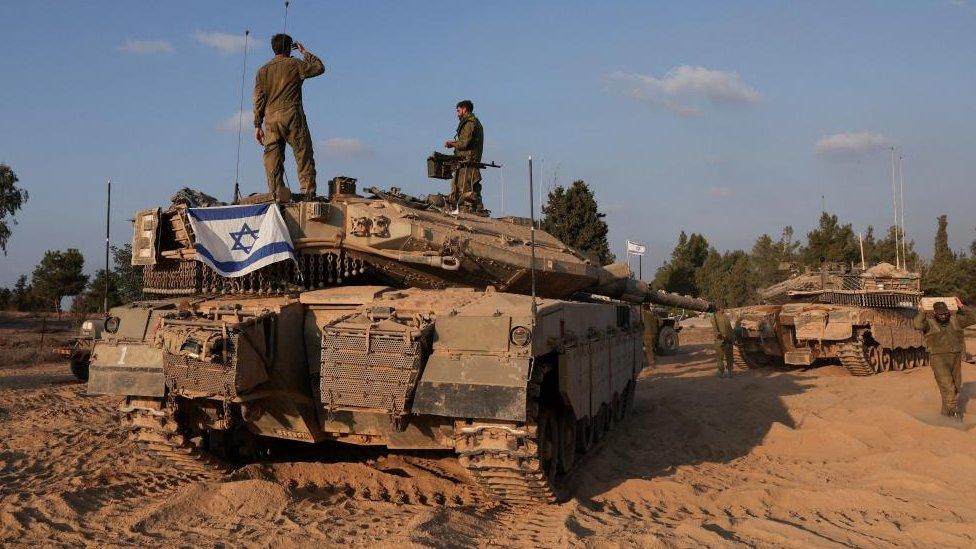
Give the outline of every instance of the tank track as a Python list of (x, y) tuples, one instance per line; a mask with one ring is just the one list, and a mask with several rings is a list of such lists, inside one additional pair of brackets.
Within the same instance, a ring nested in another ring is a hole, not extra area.
[(521, 429), (483, 424), (463, 428), (458, 443), (460, 462), (472, 475), (485, 492), (505, 503), (514, 504), (554, 503), (559, 501), (561, 493), (554, 487), (547, 474), (542, 468), (535, 436), (537, 432), (536, 425), (527, 425)]
[(894, 370), (897, 371), (913, 369), (927, 365), (927, 356), (923, 347), (913, 347), (905, 349), (889, 349), (881, 348), (875, 343), (865, 342), (863, 335), (839, 344), (838, 355), (842, 364), (853, 376), (867, 376)]
[(784, 363), (776, 357), (773, 357), (760, 352), (743, 352), (738, 345), (733, 345), (733, 365), (734, 369), (747, 370), (765, 368), (782, 368)]
[(216, 478), (230, 471), (231, 467), (226, 463), (204, 452), (182, 434), (178, 422), (168, 414), (158, 415), (159, 413), (144, 409), (134, 409), (126, 413), (124, 422), (130, 427), (130, 438), (135, 441), (150, 454), (164, 461), (178, 465), (182, 470), (194, 473), (201, 477)]

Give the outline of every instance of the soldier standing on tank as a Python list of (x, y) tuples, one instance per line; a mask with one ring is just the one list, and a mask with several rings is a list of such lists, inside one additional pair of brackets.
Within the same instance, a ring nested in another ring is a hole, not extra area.
[(445, 146), (454, 150), (454, 154), (459, 160), (453, 175), (451, 192), (448, 198), (449, 203), (455, 206), (457, 211), (478, 212), (484, 210), (481, 194), (481, 172), (478, 165), (481, 162), (484, 142), (484, 134), (482, 125), (478, 119), (473, 113), (474, 106), (470, 100), (462, 100), (456, 104), (456, 113), (459, 119), (455, 139), (446, 142)]
[(713, 313), (712, 322), (716, 337), (715, 346), (716, 358), (720, 376), (724, 378), (729, 378), (733, 377), (733, 350), (734, 332), (732, 326), (724, 308), (719, 308)]
[(641, 307), (642, 317), (644, 326), (643, 339), (643, 343), (648, 365), (652, 365), (656, 364), (656, 347), (659, 330), (659, 320), (657, 315), (650, 307)]
[[(253, 96), (255, 135), (257, 142), (264, 147), (264, 163), (270, 193), (280, 199), (284, 185), (284, 147), (286, 143), (291, 146), (296, 161), (301, 192), (307, 199), (316, 195), (316, 173), (313, 155), (313, 146), (302, 103), (302, 85), (304, 80), (323, 74), (325, 70), (322, 61), (286, 34), (277, 34), (271, 38), (271, 47), (276, 56), (257, 71)], [(302, 60), (291, 57), (290, 51), (295, 48), (304, 56)]]
[(958, 310), (956, 314), (952, 314), (944, 302), (936, 302), (933, 307), (931, 316), (921, 310), (915, 318), (915, 327), (923, 332), (925, 347), (929, 355), (929, 363), (941, 394), (942, 404), (941, 414), (961, 422), (962, 414), (958, 405), (958, 397), (961, 384), (961, 368), (962, 358), (965, 351), (964, 328), (976, 323), (976, 315), (968, 309), (964, 311), (962, 303), (957, 297)]

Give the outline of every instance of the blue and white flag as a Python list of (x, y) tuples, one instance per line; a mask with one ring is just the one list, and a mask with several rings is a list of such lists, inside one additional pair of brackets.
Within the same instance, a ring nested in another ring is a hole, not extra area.
[(220, 274), (227, 277), (238, 277), (275, 262), (295, 259), (294, 251), (288, 229), (276, 204), (262, 204), (199, 208), (187, 208), (190, 224), (195, 236), (196, 259), (209, 265)]

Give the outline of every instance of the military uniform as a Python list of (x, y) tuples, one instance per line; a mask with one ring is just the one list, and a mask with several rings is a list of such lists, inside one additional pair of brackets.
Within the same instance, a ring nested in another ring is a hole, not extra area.
[(727, 375), (731, 377), (733, 368), (733, 329), (729, 319), (724, 311), (720, 310), (715, 312), (712, 318), (712, 324), (716, 334), (715, 349), (717, 365), (720, 375), (724, 376)]
[(459, 157), (461, 162), (453, 175), (451, 192), (448, 199), (449, 203), (464, 211), (473, 212), (479, 212), (484, 209), (481, 194), (481, 172), (476, 163), (481, 163), (484, 141), (483, 128), (479, 120), (471, 113), (466, 113), (459, 121), (456, 133), (454, 151), (455, 156)]
[(960, 310), (955, 314), (951, 314), (947, 322), (941, 323), (934, 317), (921, 312), (915, 317), (915, 327), (923, 332), (925, 347), (929, 355), (929, 363), (941, 394), (942, 404), (942, 416), (959, 417), (958, 398), (961, 382), (961, 364), (965, 348), (963, 328), (976, 323), (976, 315), (971, 311)]
[(254, 125), (258, 128), (264, 125), (264, 163), (270, 193), (274, 194), (283, 186), (285, 143), (291, 146), (296, 161), (301, 192), (314, 195), (316, 190), (316, 176), (312, 142), (302, 104), (302, 85), (304, 80), (323, 74), (325, 70), (322, 60), (307, 51), (302, 60), (287, 56), (276, 56), (257, 71), (253, 97), (254, 109)]
[(656, 314), (650, 310), (642, 308), (641, 312), (644, 326), (643, 339), (643, 344), (648, 364), (653, 366), (656, 362), (655, 354), (659, 327), (659, 320)]

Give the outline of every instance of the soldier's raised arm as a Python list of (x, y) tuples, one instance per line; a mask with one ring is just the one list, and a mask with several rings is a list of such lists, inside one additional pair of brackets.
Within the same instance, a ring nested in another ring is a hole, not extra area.
[(304, 79), (312, 78), (320, 75), (325, 72), (325, 67), (322, 61), (316, 56), (304, 48), (304, 46), (296, 41), (295, 46), (303, 56), (303, 63), (301, 69), (301, 77)]
[(928, 324), (925, 320), (926, 316), (924, 311), (920, 307), (917, 315), (914, 317), (913, 322), (914, 328), (921, 331), (924, 334), (928, 332), (929, 328)]
[(976, 324), (976, 312), (971, 307), (967, 307), (962, 304), (961, 300), (957, 298), (958, 308), (956, 314), (957, 322), (961, 328), (964, 328)]

